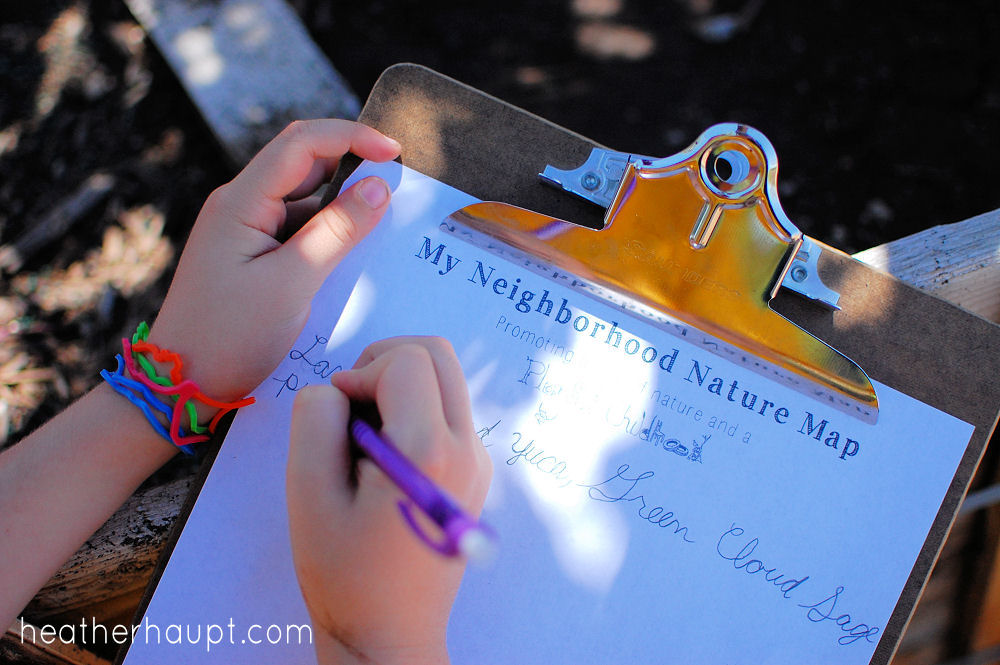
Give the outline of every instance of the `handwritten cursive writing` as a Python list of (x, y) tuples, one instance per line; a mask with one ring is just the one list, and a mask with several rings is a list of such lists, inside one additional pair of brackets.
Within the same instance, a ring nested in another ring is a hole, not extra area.
[(660, 528), (673, 528), (673, 534), (682, 536), (683, 541), (691, 543), (696, 542), (688, 537), (688, 527), (682, 525), (673, 512), (660, 505), (651, 505), (644, 495), (635, 492), (639, 484), (655, 476), (654, 471), (645, 471), (635, 475), (630, 475), (630, 464), (621, 464), (615, 474), (603, 481), (589, 485), (580, 483), (580, 487), (587, 487), (590, 498), (596, 501), (611, 503), (626, 502), (636, 502), (638, 517)]
[(730, 561), (736, 570), (740, 570), (749, 575), (763, 573), (763, 579), (781, 590), (783, 598), (788, 599), (792, 593), (808, 580), (809, 576), (798, 579), (788, 577), (783, 573), (779, 573), (777, 566), (768, 567), (761, 559), (750, 558), (759, 544), (759, 539), (755, 537), (743, 544), (737, 552), (733, 552), (742, 540), (737, 540), (734, 545), (733, 540), (743, 536), (745, 530), (733, 523), (729, 529), (722, 534), (716, 546), (717, 553), (724, 559)]
[(298, 376), (291, 372), (286, 378), (280, 379), (276, 377), (272, 377), (272, 380), (278, 381), (281, 384), (275, 396), (275, 397), (279, 396), (286, 389), (296, 393), (300, 388), (300, 384)]
[(544, 450), (537, 447), (534, 440), (522, 443), (523, 435), (519, 432), (513, 432), (514, 440), (511, 447), (514, 454), (506, 460), (506, 464), (512, 466), (523, 460), (526, 463), (542, 473), (550, 476), (560, 483), (559, 487), (565, 487), (573, 484), (573, 480), (569, 477), (566, 462), (553, 455), (547, 455)]
[(842, 586), (838, 586), (832, 595), (812, 605), (802, 604), (798, 606), (807, 609), (806, 615), (809, 620), (815, 623), (819, 623), (832, 620), (847, 635), (841, 635), (837, 644), (848, 645), (862, 639), (870, 643), (875, 642), (874, 637), (879, 634), (880, 630), (879, 626), (870, 626), (861, 622), (852, 622), (852, 616), (847, 613), (836, 614), (836, 607), (841, 595), (846, 589)]
[(487, 443), (486, 440), (488, 436), (500, 425), (501, 421), (499, 419), (491, 426), (485, 426), (478, 429), (476, 433), (477, 437), (479, 437), (484, 447), (491, 447), (493, 442)]
[(333, 373), (342, 369), (342, 365), (331, 366), (330, 362), (326, 360), (313, 360), (307, 357), (309, 353), (318, 346), (325, 347), (329, 340), (325, 337), (318, 335), (314, 335), (314, 340), (311, 346), (303, 352), (293, 348), (289, 353), (289, 358), (293, 360), (301, 360), (311, 368), (313, 373), (323, 378), (327, 378)]

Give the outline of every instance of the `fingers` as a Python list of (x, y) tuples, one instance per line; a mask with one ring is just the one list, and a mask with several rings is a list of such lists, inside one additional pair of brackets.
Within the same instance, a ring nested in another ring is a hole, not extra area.
[(287, 201), (295, 201), (301, 199), (314, 193), (319, 186), (329, 181), (333, 175), (339, 163), (339, 158), (322, 158), (316, 160), (306, 178), (294, 189), (283, 198)]
[(416, 344), (425, 348), (430, 355), (441, 391), (441, 399), (445, 419), (449, 427), (457, 432), (464, 433), (474, 430), (469, 395), (463, 371), (452, 346), (447, 340), (439, 337), (415, 336), (402, 336), (374, 342), (365, 349), (354, 366), (355, 369), (366, 366), (376, 358), (399, 346)]
[(402, 452), (413, 461), (430, 477), (474, 511), (480, 510), (492, 473), (490, 461), (474, 430), (465, 380), (458, 361), (450, 344), (441, 338), (423, 337), (400, 337), (372, 344), (363, 353), (354, 369), (334, 374), (331, 378), (333, 384), (352, 400), (376, 402), (383, 421), (383, 430)]
[(294, 217), (306, 207), (286, 203), (307, 196), (335, 169), (341, 157), (349, 151), (365, 159), (385, 162), (399, 155), (400, 144), (369, 127), (345, 120), (311, 120), (292, 123), (260, 151), (234, 180), (216, 191), (205, 205), (207, 210), (214, 201), (213, 213), (203, 211), (203, 217), (216, 219), (217, 223), (208, 225), (214, 233), (235, 235), (229, 226), (217, 220), (234, 220), (241, 225), (263, 233), (244, 233), (236, 240), (228, 241), (238, 255), (260, 260), (261, 271), (286, 275), (310, 297), (315, 292), (335, 266), (376, 224), (388, 207), (389, 190), (385, 182), (377, 178), (366, 178), (344, 192), (328, 206), (317, 212), (284, 244), (280, 245), (272, 239), (287, 236), (296, 226)]
[(312, 502), (318, 501), (320, 497), (331, 497), (338, 505), (350, 500), (351, 460), (348, 445), (348, 434), (349, 400), (341, 391), (330, 385), (316, 385), (306, 387), (299, 391), (294, 402), (290, 435), (289, 457), (287, 466), (288, 492), (301, 497), (312, 497)]
[[(348, 395), (334, 386), (306, 387), (295, 396), (286, 489), (288, 499), (289, 527), (296, 572), (314, 626), (369, 661), (388, 662), (403, 654), (421, 662), (446, 662), (447, 654), (440, 649), (433, 651), (426, 646), (443, 645), (448, 616), (464, 570), (464, 561), (439, 556), (414, 534), (396, 506), (404, 494), (369, 460), (360, 460), (355, 485), (341, 463), (348, 455), (345, 420)], [(413, 344), (396, 346), (358, 370), (349, 371), (357, 396), (379, 399), (379, 407), (391, 421), (398, 417), (409, 420), (392, 440), (403, 453), (423, 468), (413, 451), (422, 445), (456, 451), (448, 457), (450, 480), (481, 476), (470, 441), (459, 447), (449, 434), (431, 438), (416, 434), (425, 421), (443, 421), (440, 404), (433, 405), (437, 377), (429, 351)], [(478, 514), (482, 498), (451, 490), (462, 482), (440, 482), (447, 492)], [(433, 534), (436, 526), (418, 514), (426, 533)], [(402, 403), (392, 402), (397, 391)]]
[(383, 430), (405, 454), (421, 466), (434, 463), (429, 445), (451, 436), (444, 417), (440, 388), (431, 356), (424, 347), (412, 344), (396, 346), (360, 369), (337, 373), (331, 379), (334, 385), (352, 400), (359, 402), (375, 402), (383, 423)]
[(298, 190), (311, 176), (315, 177), (314, 164), (322, 159), (324, 170), (332, 166), (348, 151), (362, 158), (380, 162), (391, 160), (399, 154), (399, 144), (370, 127), (349, 121), (328, 119), (293, 122), (259, 152), (232, 183), (242, 195), (280, 200)]
[(360, 240), (364, 238), (381, 218), (388, 206), (390, 195), (388, 186), (382, 179), (373, 176), (362, 180), (343, 192), (330, 204), (316, 213), (310, 220), (275, 252), (275, 259), (283, 264), (282, 271), (300, 280), (313, 290), (318, 289), (329, 273)]
[[(457, 372), (461, 391), (465, 390), (460, 368), (449, 344), (435, 338), (401, 338), (371, 345), (359, 361), (364, 366), (332, 375), (332, 386), (306, 387), (296, 397), (293, 413), (287, 478), (290, 511), (294, 507), (298, 512), (333, 511), (340, 517), (323, 519), (330, 524), (379, 524), (396, 538), (406, 533), (406, 543), (411, 542), (396, 507), (401, 491), (369, 460), (363, 458), (356, 463), (347, 436), (350, 402), (375, 402), (382, 418), (382, 432), (407, 458), (475, 515), (481, 510), (491, 475), (490, 460), (471, 427), (461, 432), (450, 427), (444, 416), (443, 389), (438, 377)], [(471, 414), (459, 420), (471, 423)]]

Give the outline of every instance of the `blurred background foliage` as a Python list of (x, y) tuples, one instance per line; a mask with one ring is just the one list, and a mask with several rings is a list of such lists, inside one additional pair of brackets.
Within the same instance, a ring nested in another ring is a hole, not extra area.
[[(863, 249), (937, 224), (957, 221), (1000, 206), (996, 177), (1000, 128), (1000, 60), (990, 42), (1000, 27), (1000, 5), (986, 0), (959, 3), (830, 1), (823, 3), (703, 0), (512, 0), (485, 2), (291, 0), (314, 39), (362, 100), (384, 68), (402, 60), (426, 65), (617, 149), (664, 156), (683, 148), (711, 123), (737, 121), (753, 125), (772, 139), (781, 163), (779, 190), (784, 210), (803, 231), (848, 251)], [(0, 446), (54, 414), (95, 382), (98, 370), (112, 359), (118, 338), (139, 320), (153, 318), (187, 233), (204, 197), (233, 174), (221, 151), (170, 70), (121, 1), (38, 0), (4, 3), (0, 25), (0, 266)], [(70, 217), (74, 228), (14, 262), (2, 252), (39, 224)]]

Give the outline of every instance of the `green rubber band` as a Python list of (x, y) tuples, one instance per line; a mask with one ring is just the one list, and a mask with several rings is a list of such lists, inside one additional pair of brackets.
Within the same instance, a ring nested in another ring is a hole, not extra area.
[(138, 324), (136, 331), (132, 337), (132, 342), (133, 344), (138, 341), (147, 341), (150, 330), (148, 325), (144, 320)]
[[(167, 387), (174, 387), (172, 381), (166, 376), (159, 376), (152, 364), (146, 357), (140, 354), (133, 353), (134, 358), (150, 379), (160, 385)], [(185, 408), (190, 420), (190, 429), (193, 433), (200, 434), (207, 432), (208, 428), (198, 424), (197, 410), (191, 400), (185, 403)], [(139, 341), (147, 341), (150, 329), (144, 320), (138, 325), (135, 333), (132, 338), (132, 343)], [(179, 395), (171, 395), (172, 400), (176, 403), (179, 398)]]
[[(162, 386), (173, 387), (174, 385), (168, 376), (159, 376), (150, 362), (145, 356), (138, 354), (134, 354), (134, 357), (140, 366), (151, 380)], [(206, 427), (200, 426), (197, 421), (198, 418), (196, 409), (193, 403), (189, 400), (185, 405), (185, 410), (190, 418), (190, 430), (195, 433), (200, 434), (208, 431)], [(172, 394), (171, 398), (175, 403), (180, 397)]]

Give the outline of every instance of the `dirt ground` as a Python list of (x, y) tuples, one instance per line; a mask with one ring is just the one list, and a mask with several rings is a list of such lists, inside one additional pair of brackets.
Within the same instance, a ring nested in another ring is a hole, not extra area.
[[(992, 37), (1000, 32), (1000, 5), (990, 0), (916, 2), (843, 0), (820, 3), (747, 0), (512, 0), (485, 2), (291, 0), (313, 37), (362, 100), (383, 68), (403, 60), (427, 65), (612, 147), (657, 156), (678, 152), (714, 123), (739, 120), (769, 136), (780, 158), (779, 196), (789, 217), (807, 234), (851, 252), (1000, 207), (1000, 61)], [(15, 441), (96, 383), (98, 370), (109, 365), (120, 339), (141, 320), (153, 320), (193, 219), (208, 192), (232, 176), (232, 169), (173, 74), (119, 0), (35, 0), (5, 3), (0, 12), (0, 448)], [(26, 249), (26, 233), (52, 228), (51, 237)], [(186, 473), (193, 463), (179, 459), (164, 473)], [(52, 226), (59, 220), (74, 223), (68, 231)]]
[[(989, 38), (1000, 28), (1000, 8), (994, 2), (763, 2), (584, 0), (445, 3), (417, 1), (347, 3), (300, 0), (293, 3), (322, 49), (362, 99), (384, 67), (403, 60), (425, 64), (611, 146), (652, 155), (667, 155), (684, 147), (706, 127), (720, 121), (742, 121), (762, 130), (774, 143), (781, 161), (780, 193), (785, 211), (805, 232), (851, 252), (938, 224), (960, 220), (1000, 206), (996, 177), (1000, 128), (1000, 63)], [(36, 0), (30, 3), (5, 3), (0, 24), (0, 246), (10, 247), (48, 219), (72, 219), (77, 223), (20, 260), (7, 263), (0, 286), (0, 446), (45, 420), (94, 383), (98, 369), (110, 361), (118, 338), (139, 320), (153, 317), (200, 201), (232, 171), (170, 70), (119, 1)], [(90, 201), (79, 194), (101, 177)]]

